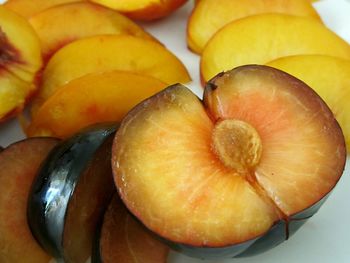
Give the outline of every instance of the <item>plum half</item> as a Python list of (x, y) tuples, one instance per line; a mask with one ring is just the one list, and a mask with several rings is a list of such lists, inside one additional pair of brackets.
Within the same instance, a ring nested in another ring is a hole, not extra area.
[(343, 173), (346, 157), (344, 137), (340, 128), (329, 108), (317, 94), (303, 82), (284, 72), (266, 66), (246, 65), (218, 75), (206, 84), (203, 102), (184, 86), (178, 84), (170, 87), (148, 99), (131, 110), (121, 124), (115, 138), (112, 154), (112, 169), (119, 194), (131, 213), (147, 227), (174, 248), (194, 257), (205, 258), (244, 256), (260, 253), (277, 245), (285, 240), (318, 210)]

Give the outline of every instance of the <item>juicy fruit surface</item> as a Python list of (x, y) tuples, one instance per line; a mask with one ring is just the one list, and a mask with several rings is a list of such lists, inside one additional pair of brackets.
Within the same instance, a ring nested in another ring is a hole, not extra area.
[(67, 3), (76, 2), (76, 0), (7, 0), (5, 4), (4, 5), (8, 8), (25, 17), (25, 18), (29, 18), (34, 15), (44, 10), (53, 6)]
[(138, 103), (166, 87), (165, 83), (153, 78), (132, 73), (116, 71), (92, 74), (74, 80), (63, 86), (40, 107), (33, 117), (27, 131), (28, 136), (54, 136), (62, 138), (68, 137), (82, 128), (94, 123), (113, 121), (121, 121), (128, 111)]
[(120, 1), (108, 0), (91, 0), (94, 2), (111, 8), (119, 11), (134, 19), (145, 20), (147, 21), (161, 18), (168, 15), (184, 4), (188, 0), (124, 0)]
[(267, 13), (281, 13), (299, 16), (306, 16), (320, 20), (318, 14), (309, 2), (304, 0), (274, 0), (270, 1), (250, 0), (246, 1), (234, 0), (202, 0), (194, 9), (188, 23), (188, 43), (190, 48), (197, 53), (201, 53), (209, 40), (220, 28), (233, 21), (252, 15)]
[[(61, 5), (48, 9), (32, 17), (29, 21), (36, 31), (41, 41), (43, 57), (47, 59), (56, 51), (63, 46), (75, 40), (94, 35), (109, 34), (128, 34), (152, 40), (153, 38), (139, 26), (127, 18), (117, 12), (99, 5), (87, 2), (78, 2), (62, 5)], [(61, 27), (63, 23), (65, 27)]]
[(312, 55), (301, 55), (299, 56), (292, 56), (278, 59), (267, 64), (268, 65), (284, 71), (296, 77), (306, 83), (312, 88), (323, 98), (334, 114), (342, 129), (345, 136), (348, 153), (350, 150), (350, 104), (348, 103), (350, 96), (350, 61), (328, 56)]
[(26, 263), (45, 263), (49, 262), (50, 258), (37, 243), (31, 233), (27, 223), (27, 199), (32, 182), (41, 163), (57, 142), (53, 139), (30, 139), (25, 141), (19, 142), (10, 146), (0, 153), (0, 188), (1, 192), (0, 205), (0, 261), (11, 263), (21, 262)]
[(121, 263), (137, 262), (150, 263), (162, 263), (166, 262), (167, 257), (169, 250), (166, 246), (155, 239), (130, 215), (117, 195), (115, 195), (111, 202), (107, 211), (104, 217), (101, 233), (99, 250), (100, 252), (101, 261), (105, 263), (112, 263), (117, 261)]
[(245, 121), (254, 127), (260, 136), (263, 147), (260, 163), (255, 167), (255, 175), (258, 182), (265, 190), (269, 196), (283, 213), (290, 216), (306, 208), (319, 200), (331, 190), (342, 173), (345, 160), (345, 148), (343, 142), (343, 135), (330, 110), (316, 94), (304, 84), (286, 74), (277, 73), (270, 69), (251, 66), (238, 69), (232, 73), (228, 73), (224, 77), (215, 79), (210, 83), (221, 88), (211, 91), (208, 87), (205, 99), (207, 105), (215, 119), (237, 119)]
[(150, 101), (140, 105), (129, 114), (124, 121), (117, 135), (114, 147), (112, 163), (122, 198), (132, 212), (148, 227), (162, 236), (174, 241), (199, 246), (222, 246), (245, 241), (247, 236), (253, 238), (266, 232), (277, 218), (275, 213), (242, 177), (234, 175), (219, 162), (211, 150), (211, 139), (213, 124), (196, 96), (184, 88), (175, 86), (159, 94)]
[(306, 54), (316, 54), (329, 55), (346, 59), (350, 59), (350, 45), (328, 29), (318, 21), (309, 18), (278, 14), (265, 14), (261, 15), (252, 16), (235, 21), (222, 28), (208, 43), (203, 52), (201, 63), (201, 74), (204, 81), (207, 81), (220, 72), (231, 69), (235, 67), (247, 64), (264, 64), (275, 59), (286, 56)]
[(35, 89), (35, 87), (32, 83), (34, 80), (35, 75), (41, 66), (40, 43), (34, 31), (26, 20), (18, 15), (2, 6), (0, 6), (0, 102), (0, 121), (22, 110), (23, 107), (28, 98)]
[[(150, 229), (166, 239), (183, 244), (208, 247), (224, 247), (253, 239), (266, 233), (276, 221), (284, 220), (316, 203), (332, 189), (341, 175), (344, 167), (346, 155), (342, 133), (331, 112), (320, 98), (302, 82), (280, 71), (265, 66), (245, 66), (220, 75), (209, 83), (205, 90), (204, 107), (196, 96), (182, 86), (174, 86), (167, 89), (140, 104), (128, 113), (116, 135), (113, 152), (112, 163), (116, 184), (124, 202), (132, 213)], [(219, 131), (226, 128), (232, 137), (222, 136)], [(229, 162), (242, 164), (229, 166), (221, 157), (228, 157)], [(243, 160), (236, 157), (235, 151), (245, 153)], [(254, 141), (263, 148), (260, 155), (259, 148), (250, 144)], [(242, 137), (241, 129), (248, 132), (247, 138)], [(229, 149), (233, 152), (229, 156), (225, 151)], [(247, 123), (241, 128), (241, 122)], [(213, 141), (217, 137), (220, 143)], [(224, 150), (217, 149), (222, 145)], [(253, 149), (250, 153), (246, 149)]]
[(169, 51), (160, 44), (153, 41), (126, 35), (110, 36), (106, 36), (93, 37), (76, 41), (68, 45), (61, 49), (52, 57), (44, 71), (42, 85), (40, 92), (34, 103), (41, 105), (56, 89), (72, 80), (87, 74), (115, 70), (128, 71), (154, 77), (168, 84), (180, 82), (184, 83), (190, 80), (187, 70), (181, 62)]

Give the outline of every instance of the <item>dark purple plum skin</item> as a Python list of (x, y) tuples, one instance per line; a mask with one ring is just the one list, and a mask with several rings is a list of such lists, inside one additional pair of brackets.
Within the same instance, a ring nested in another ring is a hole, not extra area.
[(99, 148), (108, 138), (114, 134), (118, 127), (118, 124), (102, 124), (87, 128), (70, 138), (62, 142), (55, 147), (44, 162), (32, 186), (28, 201), (28, 206), (27, 210), (28, 222), (34, 236), (42, 247), (55, 258), (61, 258), (64, 253), (63, 242), (63, 236), (65, 223), (66, 213), (69, 203), (80, 176), (91, 159)]
[(231, 258), (248, 257), (258, 255), (271, 249), (286, 241), (294, 234), (319, 210), (330, 194), (330, 193), (316, 203), (308, 208), (290, 217), (288, 221), (284, 220), (280, 220), (273, 225), (267, 233), (257, 238), (238, 244), (230, 246), (217, 248), (205, 247), (196, 247), (177, 243), (158, 237), (174, 250), (194, 258), (205, 259)]

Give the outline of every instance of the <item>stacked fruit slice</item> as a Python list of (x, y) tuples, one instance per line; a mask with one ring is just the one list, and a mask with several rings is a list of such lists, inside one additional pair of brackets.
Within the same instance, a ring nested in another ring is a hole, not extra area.
[[(24, 34), (18, 40), (17, 31), (13, 30), (17, 25), (11, 22), (11, 26), (4, 25), (4, 32), (0, 36), (1, 60), (1, 70), (7, 73), (0, 79), (4, 81), (1, 97), (3, 102), (0, 117), (4, 119), (21, 111), (25, 100), (35, 89), (39, 88), (31, 107), (32, 121), (25, 130), (29, 136), (44, 135), (48, 136), (65, 137), (69, 136), (80, 129), (94, 123), (109, 121), (120, 121), (126, 112), (139, 102), (164, 88), (168, 84), (189, 82), (190, 77), (182, 62), (169, 51), (157, 40), (132, 21), (114, 10), (89, 2), (62, 3), (63, 1), (53, 2), (38, 9), (39, 2), (17, 1), (13, 0), (5, 4), (21, 14), (25, 6), (28, 10), (29, 21), (39, 37), (40, 43), (29, 24), (22, 18), (17, 19), (27, 27), (22, 30), (28, 30), (33, 35), (32, 40)], [(41, 66), (40, 45), (44, 61), (42, 72), (37, 73)], [(27, 43), (23, 50), (28, 52), (22, 57), (16, 50), (22, 50), (23, 43)], [(172, 0), (158, 5), (172, 7)], [(16, 79), (16, 74), (12, 74), (17, 66), (20, 79)], [(11, 13), (5, 7), (1, 7), (4, 12)], [(29, 65), (22, 66), (28, 59)], [(32, 84), (35, 78), (37, 80), (36, 85)], [(8, 41), (14, 39), (14, 45)], [(118, 100), (118, 107), (114, 106)]]
[[(348, 113), (344, 95), (349, 99), (350, 89), (350, 75), (345, 73), (348, 66), (345, 60), (350, 61), (350, 45), (323, 25), (312, 6), (311, 1), (303, 0), (292, 1), (286, 0), (260, 1), (256, 0), (242, 1), (226, 1), (208, 0), (201, 0), (195, 6), (188, 23), (188, 34), (187, 41), (190, 48), (195, 52), (201, 54), (201, 76), (203, 84), (218, 73), (246, 64), (265, 64), (282, 69), (303, 80), (313, 88), (328, 103), (344, 131), (348, 142), (350, 138), (350, 132), (347, 123)], [(320, 76), (320, 64), (328, 70)], [(277, 58), (278, 62), (271, 62)], [(286, 58), (292, 56), (296, 58)], [(335, 83), (336, 88), (332, 87)]]

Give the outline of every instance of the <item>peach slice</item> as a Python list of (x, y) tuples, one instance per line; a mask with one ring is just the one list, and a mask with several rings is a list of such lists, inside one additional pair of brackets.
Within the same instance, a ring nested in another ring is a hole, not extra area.
[(272, 0), (268, 1), (254, 0), (243, 1), (239, 0), (201, 0), (195, 7), (188, 22), (187, 33), (187, 41), (191, 50), (199, 54), (202, 52), (206, 44), (215, 33), (224, 26), (233, 21), (252, 15), (267, 13), (280, 13), (314, 18), (320, 21), (320, 18), (315, 10), (309, 1), (301, 0)]
[(165, 83), (151, 77), (125, 72), (112, 71), (108, 72), (87, 75), (72, 81), (62, 87), (42, 105), (34, 116), (32, 122), (27, 131), (28, 136), (53, 136), (63, 138), (67, 137), (78, 131), (82, 128), (94, 123), (114, 121), (120, 121), (128, 111), (138, 103), (166, 87)]
[(0, 6), (0, 122), (10, 117), (21, 111), (29, 97), (35, 90), (33, 83), (35, 75), (40, 68), (42, 64), (40, 47), (40, 43), (34, 31), (28, 22), (20, 16), (7, 8)]
[[(288, 74), (270, 67), (250, 65), (237, 68), (219, 75), (208, 83), (205, 89), (203, 102), (182, 85), (174, 85), (143, 102), (130, 111), (123, 120), (115, 138), (112, 154), (112, 167), (119, 194), (131, 213), (152, 231), (183, 252), (196, 257), (235, 256), (247, 250), (256, 242), (265, 242), (268, 249), (277, 244), (266, 238), (272, 230), (275, 239), (281, 237), (281, 242), (288, 238), (290, 229), (315, 213), (314, 205), (320, 205), (341, 177), (345, 164), (346, 154), (343, 134), (331, 111), (319, 96), (304, 83)], [(285, 225), (280, 232), (274, 232), (277, 225)]]
[(331, 109), (340, 125), (345, 136), (348, 152), (350, 151), (350, 106), (349, 102), (350, 96), (350, 61), (328, 56), (312, 55), (302, 55), (296, 56), (284, 57), (268, 63), (267, 65), (280, 69), (298, 78), (303, 81), (316, 91), (325, 101)]
[(62, 5), (61, 5), (50, 8), (31, 17), (29, 21), (36, 31), (41, 41), (43, 57), (46, 60), (61, 47), (75, 40), (95, 35), (108, 34), (128, 34), (147, 39), (155, 40), (152, 36), (147, 33), (139, 26), (124, 16), (115, 11), (93, 3), (85, 2), (78, 2)]
[(162, 45), (153, 41), (140, 38), (128, 35), (104, 35), (78, 40), (69, 44), (58, 51), (50, 60), (43, 73), (42, 83), (40, 91), (34, 101), (33, 112), (59, 87), (74, 79), (90, 73), (95, 73), (114, 70), (130, 71), (154, 77), (168, 84), (180, 82), (188, 82), (190, 77), (185, 67), (178, 58), (177, 58)]
[(203, 80), (207, 81), (218, 73), (245, 64), (264, 64), (270, 61), (284, 56), (308, 54), (314, 54), (329, 55), (346, 59), (350, 59), (350, 45), (320, 23), (314, 19), (278, 14), (266, 14), (260, 15), (252, 16), (232, 22), (220, 30), (208, 43), (203, 52), (201, 63), (201, 73)]
[(93, 2), (103, 5), (121, 12), (133, 19), (142, 20), (148, 21), (158, 19), (164, 17), (168, 15), (183, 5), (188, 0), (123, 0), (119, 1), (111, 0), (90, 0)]
[(44, 10), (53, 6), (68, 3), (75, 2), (78, 0), (7, 0), (4, 4), (6, 7), (19, 14), (25, 17), (25, 18), (29, 18), (34, 15)]

